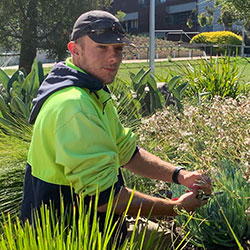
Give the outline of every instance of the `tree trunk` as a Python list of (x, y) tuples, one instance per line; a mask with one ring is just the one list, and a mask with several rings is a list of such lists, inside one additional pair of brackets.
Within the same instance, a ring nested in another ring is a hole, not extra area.
[(36, 56), (37, 44), (37, 0), (30, 0), (27, 12), (27, 15), (23, 24), (23, 30), (21, 43), (21, 47), (19, 63), (19, 68), (24, 68), (27, 74), (30, 73), (33, 62)]
[(36, 56), (36, 54), (37, 44), (36, 39), (33, 38), (30, 31), (28, 30), (27, 30), (23, 32), (23, 34), (21, 44), (20, 58), (19, 61), (19, 68), (24, 68), (27, 74), (30, 73), (33, 62)]

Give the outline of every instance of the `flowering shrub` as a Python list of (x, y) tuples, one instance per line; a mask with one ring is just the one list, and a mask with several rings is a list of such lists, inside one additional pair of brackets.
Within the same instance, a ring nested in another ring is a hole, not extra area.
[[(199, 43), (203, 44), (220, 45), (241, 45), (242, 41), (242, 37), (230, 31), (218, 31), (214, 32), (204, 32), (196, 35), (191, 39), (190, 43)], [(227, 46), (219, 46), (221, 47), (214, 48), (215, 53), (218, 54), (225, 54), (227, 51), (228, 50)], [(230, 49), (235, 53), (236, 51), (235, 47)]]
[(183, 165), (190, 169), (199, 169), (210, 170), (217, 165), (218, 161), (224, 158), (245, 166), (244, 174), (246, 178), (250, 178), (250, 170), (248, 160), (250, 156), (249, 148), (250, 144), (249, 129), (249, 122), (250, 112), (249, 99), (243, 98), (237, 101), (231, 98), (223, 99), (217, 96), (212, 102), (204, 102), (199, 105), (195, 104), (191, 105), (187, 103), (184, 104), (184, 109), (183, 114), (176, 115), (170, 106), (148, 118), (143, 119), (138, 134), (140, 145), (166, 160)]
[(214, 32), (203, 32), (194, 36), (191, 40), (190, 43), (196, 43), (215, 44), (226, 44), (237, 45), (241, 45), (242, 37), (230, 31), (218, 31)]

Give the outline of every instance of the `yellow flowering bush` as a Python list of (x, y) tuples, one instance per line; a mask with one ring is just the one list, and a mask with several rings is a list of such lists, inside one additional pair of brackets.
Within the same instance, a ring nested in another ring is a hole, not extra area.
[(215, 32), (204, 32), (196, 35), (191, 39), (190, 43), (196, 43), (215, 44), (224, 44), (237, 45), (241, 45), (242, 39), (242, 37), (230, 31), (217, 31)]
[[(198, 43), (212, 45), (233, 45), (238, 46), (236, 45), (241, 45), (242, 41), (242, 37), (230, 31), (218, 31), (214, 32), (204, 32), (196, 35), (191, 39), (190, 43)], [(221, 46), (215, 49), (215, 51), (216, 53), (221, 54), (219, 53), (223, 54), (228, 50), (227, 46)], [(233, 49), (234, 53), (236, 51), (235, 48)]]

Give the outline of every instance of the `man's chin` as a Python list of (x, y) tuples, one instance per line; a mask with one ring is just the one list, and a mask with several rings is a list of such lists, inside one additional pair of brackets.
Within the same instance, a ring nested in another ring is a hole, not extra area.
[(113, 79), (107, 79), (102, 81), (104, 85), (107, 85), (112, 84), (115, 78), (111, 78)]

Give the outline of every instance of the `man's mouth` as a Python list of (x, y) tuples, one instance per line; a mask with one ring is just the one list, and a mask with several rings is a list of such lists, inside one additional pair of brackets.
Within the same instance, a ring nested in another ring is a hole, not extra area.
[(110, 72), (114, 72), (118, 69), (114, 68), (103, 68), (106, 70)]

